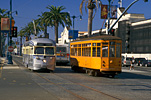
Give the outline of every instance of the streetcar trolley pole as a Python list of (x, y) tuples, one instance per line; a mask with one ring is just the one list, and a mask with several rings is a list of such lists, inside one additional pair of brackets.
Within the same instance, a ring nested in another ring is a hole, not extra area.
[[(133, 4), (140, 0), (136, 0), (131, 3), (124, 11), (116, 21), (111, 27), (109, 26), (108, 27), (110, 27), (110, 28), (108, 28), (108, 35), (111, 30), (120, 19)], [(110, 8), (110, 7), (109, 7)], [(110, 16), (109, 16), (110, 17)], [(109, 19), (110, 19), (110, 18)], [(109, 22), (109, 21), (108, 22)]]

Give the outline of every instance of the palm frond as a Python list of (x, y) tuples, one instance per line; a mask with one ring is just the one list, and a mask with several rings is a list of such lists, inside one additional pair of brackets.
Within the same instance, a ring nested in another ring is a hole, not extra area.
[(82, 12), (83, 4), (85, 1), (86, 0), (82, 0), (81, 5), (80, 3), (80, 8), (79, 9), (82, 16), (83, 14)]

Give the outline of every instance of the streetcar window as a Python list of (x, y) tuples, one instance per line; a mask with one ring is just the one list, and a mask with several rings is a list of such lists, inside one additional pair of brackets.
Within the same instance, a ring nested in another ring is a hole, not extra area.
[(56, 52), (66, 52), (66, 47), (56, 47)]
[(52, 46), (52, 44), (50, 43), (37, 43), (37, 46)]
[(110, 42), (110, 45), (115, 45), (115, 42)]
[(81, 56), (81, 48), (78, 48), (78, 56)]
[(121, 50), (120, 45), (116, 45), (116, 57), (121, 57)]
[(78, 47), (81, 47), (81, 44), (78, 44)]
[(93, 46), (96, 46), (96, 43), (93, 43)]
[(115, 46), (110, 46), (109, 55), (111, 57), (115, 57)]
[(35, 54), (44, 54), (44, 48), (42, 47), (36, 47), (34, 53)]
[(108, 57), (108, 46), (102, 46), (102, 57)]
[(45, 54), (54, 54), (54, 48), (50, 47), (46, 47), (45, 50)]
[(97, 47), (97, 57), (100, 57), (101, 53), (100, 51), (100, 47)]
[(73, 48), (71, 48), (71, 54), (73, 57), (75, 53), (75, 49)]
[(33, 48), (31, 48), (30, 52), (32, 55), (33, 51)]
[(101, 43), (97, 43), (97, 46), (101, 46)]
[(96, 57), (96, 47), (93, 47), (92, 56), (95, 57)]
[(101, 43), (104, 45), (108, 45), (108, 43)]

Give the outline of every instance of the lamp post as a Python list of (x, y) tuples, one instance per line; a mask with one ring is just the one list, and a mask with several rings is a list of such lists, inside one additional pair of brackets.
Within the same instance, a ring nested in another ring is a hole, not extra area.
[[(11, 34), (12, 22), (12, 0), (10, 0), (10, 9), (9, 13), (10, 21), (10, 34), (8, 34), (8, 44), (7, 45), (11, 46), (12, 45), (11, 41), (12, 43), (12, 37), (11, 36), (12, 32)], [(11, 52), (6, 51), (8, 52), (8, 64), (13, 64), (12, 59)], [(9, 38), (10, 38), (10, 39), (9, 40)]]
[(80, 20), (82, 20), (82, 16), (80, 15), (81, 16), (77, 16), (74, 15), (70, 17), (73, 19), (73, 31), (74, 29), (74, 19), (80, 17)]

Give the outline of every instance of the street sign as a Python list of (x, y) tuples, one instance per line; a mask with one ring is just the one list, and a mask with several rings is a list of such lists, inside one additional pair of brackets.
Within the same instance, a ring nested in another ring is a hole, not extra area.
[(8, 49), (9, 52), (13, 52), (14, 48), (11, 46), (9, 46)]

